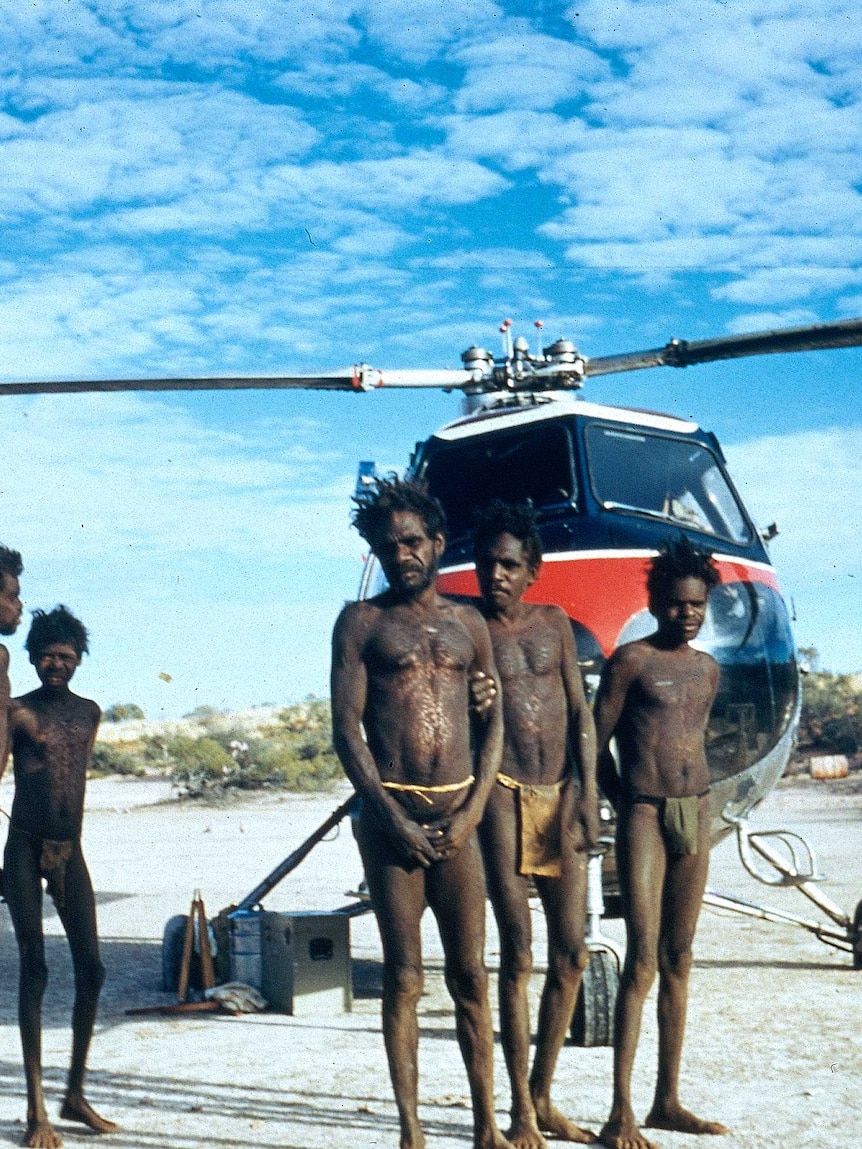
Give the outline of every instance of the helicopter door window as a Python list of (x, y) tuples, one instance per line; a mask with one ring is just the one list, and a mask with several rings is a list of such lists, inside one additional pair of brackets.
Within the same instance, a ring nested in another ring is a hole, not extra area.
[(595, 496), (605, 510), (616, 513), (641, 515), (686, 527), (701, 533), (725, 538), (740, 545), (750, 541), (750, 531), (740, 507), (715, 457), (705, 446), (691, 441), (635, 430), (613, 428), (600, 424), (591, 424), (585, 429), (590, 477)]
[(567, 428), (559, 423), (519, 428), (513, 432), (486, 434), (431, 449), (419, 474), (427, 482), (430, 493), (440, 500), (445, 509), (451, 541), (463, 536), (471, 530), (475, 511), (496, 498), (509, 502), (530, 502), (541, 517), (557, 508), (571, 509), (577, 499), (571, 438)]

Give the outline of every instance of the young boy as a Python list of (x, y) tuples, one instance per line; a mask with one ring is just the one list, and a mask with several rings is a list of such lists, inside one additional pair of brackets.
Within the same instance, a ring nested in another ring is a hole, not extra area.
[(99, 953), (93, 890), (80, 845), (87, 763), (100, 719), (99, 706), (70, 692), (69, 683), (88, 648), (86, 628), (62, 605), (49, 612), (37, 610), (25, 645), (42, 685), (10, 703), (9, 742), (13, 754), (15, 793), (4, 857), (4, 887), (20, 953), (19, 1016), (28, 1099), (27, 1126), (23, 1144), (38, 1149), (55, 1149), (63, 1142), (47, 1118), (42, 1085), (41, 1048), (41, 1004), (47, 979), (42, 922), (42, 877), (52, 897), (71, 948), (76, 988), (72, 1019), (73, 1040), (71, 1066), (60, 1118), (83, 1123), (99, 1134), (118, 1128), (95, 1112), (83, 1096), (84, 1073), (104, 972)]
[[(571, 624), (557, 606), (525, 603), (521, 598), (537, 577), (543, 555), (534, 520), (528, 509), (495, 501), (479, 516), (474, 542), (476, 569), (502, 692), (505, 743), (501, 768), (487, 804), (480, 832), (489, 892), (498, 925), (501, 950), (499, 988), (501, 1038), (512, 1090), (510, 1142), (520, 1149), (545, 1149), (543, 1131), (563, 1140), (587, 1143), (596, 1140), (553, 1106), (550, 1096), (552, 1075), (569, 1026), (587, 957), (584, 938), (588, 849), (596, 845), (598, 825), (594, 724), (583, 690)], [(529, 1076), (530, 1030), (528, 987), (532, 968), (530, 882), (534, 881), (547, 919), (548, 967), (539, 1010), (535, 1059)]]
[[(645, 1126), (693, 1134), (726, 1134), (724, 1125), (697, 1117), (680, 1104), (678, 1089), (692, 944), (707, 877), (710, 844), (708, 800), (709, 774), (705, 753), (705, 731), (719, 682), (719, 668), (713, 658), (690, 647), (704, 622), (709, 591), (720, 579), (712, 558), (684, 541), (669, 547), (652, 561), (647, 581), (650, 608), (658, 629), (644, 639), (618, 647), (605, 666), (595, 706), (600, 785), (617, 809), (616, 856), (627, 930), (627, 952), (617, 1001), (614, 1042), (614, 1092), (611, 1112), (599, 1139), (613, 1149), (651, 1149), (652, 1144), (639, 1130), (632, 1110), (630, 1085), (644, 1002), (658, 969), (659, 1062), (655, 1098)], [(619, 755), (619, 775), (607, 745), (615, 734)]]

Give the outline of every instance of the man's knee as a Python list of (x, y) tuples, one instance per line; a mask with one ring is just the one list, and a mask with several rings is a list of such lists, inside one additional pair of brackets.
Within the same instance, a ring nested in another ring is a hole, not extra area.
[(639, 996), (645, 997), (654, 982), (658, 969), (658, 963), (656, 955), (648, 951), (640, 951), (631, 945), (626, 955), (624, 970), (624, 978)]
[(583, 941), (556, 947), (549, 953), (549, 975), (560, 983), (567, 983), (580, 976), (589, 964), (589, 952)]
[(482, 961), (470, 966), (446, 970), (446, 981), (447, 987), (455, 1003), (464, 1005), (477, 1003), (487, 997), (488, 989), (488, 974)]
[(105, 967), (99, 956), (93, 955), (79, 960), (74, 963), (74, 972), (76, 989), (80, 992), (95, 994), (99, 993), (105, 981)]
[(500, 972), (500, 978), (519, 981), (530, 978), (533, 968), (533, 957), (530, 939), (517, 933), (501, 941)]
[(423, 973), (421, 967), (401, 964), (385, 964), (384, 969), (384, 984), (388, 993), (402, 1001), (418, 1003), (423, 987)]
[(21, 988), (31, 995), (35, 995), (40, 998), (44, 993), (48, 979), (48, 970), (44, 955), (44, 947), (40, 944), (35, 943), (31, 945), (25, 944), (20, 947), (20, 972)]
[(677, 978), (687, 978), (690, 973), (693, 961), (692, 944), (688, 942), (677, 945), (666, 945), (662, 947), (659, 962), (661, 975)]

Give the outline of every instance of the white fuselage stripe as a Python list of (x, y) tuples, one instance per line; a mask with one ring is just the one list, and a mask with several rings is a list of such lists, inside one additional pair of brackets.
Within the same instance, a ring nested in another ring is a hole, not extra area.
[[(560, 552), (552, 552), (544, 555), (543, 563), (590, 560), (645, 559), (651, 558), (660, 553), (655, 549), (603, 549)], [(749, 567), (760, 570), (774, 572), (774, 568), (768, 563), (737, 556), (715, 553), (711, 556), (716, 561)], [(473, 570), (476, 564), (469, 562), (441, 568), (440, 574), (457, 573)]]

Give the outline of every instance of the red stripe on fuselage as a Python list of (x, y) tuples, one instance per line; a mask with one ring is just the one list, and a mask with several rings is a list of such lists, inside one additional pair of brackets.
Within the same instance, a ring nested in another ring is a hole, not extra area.
[[(647, 608), (646, 579), (649, 557), (620, 555), (611, 557), (548, 557), (542, 566), (537, 580), (524, 596), (526, 601), (559, 605), (570, 618), (581, 623), (594, 635), (606, 656), (612, 653), (623, 628), (632, 617)], [(779, 591), (774, 571), (764, 565), (750, 565), (741, 560), (718, 560), (717, 565), (723, 582), (757, 582)], [(479, 591), (474, 569), (441, 570), (437, 588), (444, 594), (478, 597)]]

